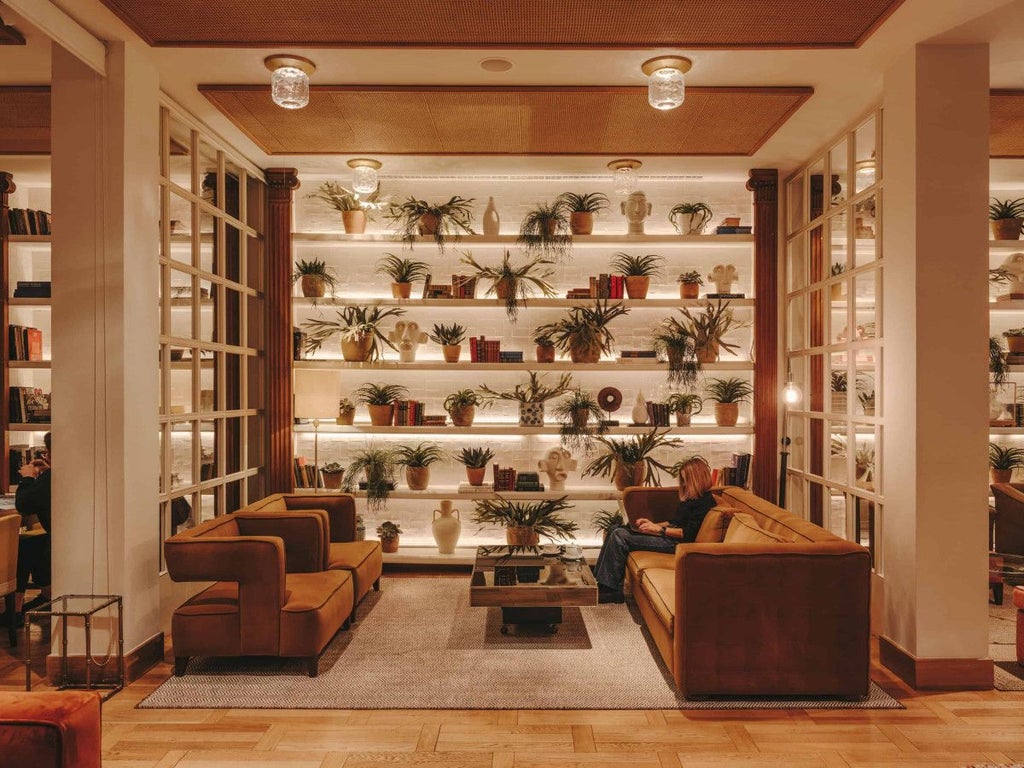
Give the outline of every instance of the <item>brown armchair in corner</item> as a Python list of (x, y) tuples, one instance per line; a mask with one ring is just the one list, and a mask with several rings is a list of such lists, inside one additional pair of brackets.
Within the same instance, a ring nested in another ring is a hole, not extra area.
[(991, 484), (995, 502), (996, 514), (994, 524), (994, 550), (999, 553), (1024, 555), (1024, 483)]

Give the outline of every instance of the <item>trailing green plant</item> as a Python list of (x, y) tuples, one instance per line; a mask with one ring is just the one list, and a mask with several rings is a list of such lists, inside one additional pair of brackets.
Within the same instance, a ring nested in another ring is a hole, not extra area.
[(613, 510), (600, 509), (591, 518), (591, 522), (594, 528), (601, 532), (603, 538), (613, 530), (625, 524), (625, 520), (621, 510), (617, 509)]
[(560, 437), (562, 445), (571, 451), (581, 451), (588, 453), (592, 445), (592, 437), (596, 434), (604, 434), (608, 428), (603, 419), (603, 413), (595, 397), (579, 388), (568, 391), (568, 396), (554, 406), (553, 415), (560, 423)]
[(531, 528), (540, 536), (550, 539), (570, 540), (578, 530), (578, 524), (563, 517), (560, 513), (573, 507), (566, 501), (567, 497), (530, 502), (509, 500), (499, 496), (477, 501), (473, 521), (482, 527), (491, 526), (498, 526), (506, 528)]
[(697, 346), (689, 324), (672, 316), (663, 319), (651, 332), (653, 350), (667, 358), (668, 366), (667, 378), (670, 385), (690, 387), (695, 385), (702, 366), (696, 355)]
[(989, 207), (989, 218), (993, 221), (1018, 218), (1024, 218), (1024, 198), (1000, 200), (993, 197), (992, 202)]
[(367, 508), (372, 511), (380, 510), (385, 506), (391, 490), (393, 491), (396, 468), (396, 457), (393, 449), (371, 446), (356, 451), (346, 469), (343, 481), (343, 487), (346, 492), (352, 492), (357, 486), (361, 475), (366, 481)]
[(738, 345), (726, 342), (722, 339), (729, 332), (747, 327), (749, 323), (745, 321), (740, 321), (736, 319), (728, 301), (723, 302), (720, 298), (716, 304), (708, 303), (702, 312), (693, 313), (686, 307), (680, 308), (679, 312), (684, 316), (696, 350), (702, 350), (717, 344), (720, 350), (724, 350), (731, 353), (735, 353), (740, 349)]
[(538, 203), (525, 217), (520, 228), (520, 234), (517, 241), (530, 254), (536, 254), (551, 261), (557, 261), (570, 255), (572, 242), (568, 215), (565, 206), (557, 199), (554, 203)]
[(1011, 446), (1005, 446), (990, 442), (988, 446), (989, 467), (996, 470), (1012, 470), (1024, 467), (1024, 448)]
[(739, 403), (747, 401), (753, 393), (753, 389), (749, 381), (735, 377), (725, 379), (713, 378), (706, 383), (705, 390), (709, 398), (717, 403)]
[(679, 234), (687, 234), (687, 232), (683, 232), (681, 220), (683, 216), (696, 215), (700, 215), (701, 217), (696, 228), (701, 229), (709, 222), (713, 215), (711, 208), (706, 203), (700, 202), (695, 203), (682, 203), (678, 204), (672, 208), (668, 215), (668, 219)]
[(398, 307), (383, 308), (376, 305), (372, 307), (352, 305), (336, 310), (337, 320), (314, 318), (303, 322), (303, 328), (307, 330), (306, 348), (307, 352), (316, 352), (328, 340), (335, 335), (340, 335), (343, 341), (363, 342), (367, 338), (372, 338), (369, 360), (375, 361), (381, 358), (384, 345), (397, 352), (397, 349), (380, 328), (382, 321), (388, 318), (396, 318), (405, 314), (406, 309)]
[(458, 454), (455, 454), (453, 458), (458, 462), (470, 468), (486, 468), (495, 455), (491, 448), (481, 447), (463, 447)]
[(481, 405), (481, 399), (476, 391), (469, 389), (463, 389), (448, 395), (443, 402), (443, 409), (449, 413), (454, 409), (470, 406)]
[(445, 461), (446, 455), (440, 446), (434, 443), (422, 442), (415, 446), (400, 445), (395, 450), (395, 461), (397, 465), (415, 468), (428, 467), (435, 463)]
[(449, 238), (457, 241), (462, 234), (476, 234), (472, 228), (472, 208), (473, 198), (467, 199), (453, 195), (446, 203), (436, 204), (410, 197), (406, 202), (392, 206), (387, 216), (393, 228), (397, 230), (402, 240), (411, 247), (420, 231), (420, 219), (425, 216), (436, 218), (437, 224), (433, 237), (440, 252), (444, 252), (445, 244)]
[(508, 400), (523, 403), (529, 403), (544, 402), (564, 394), (569, 390), (572, 379), (571, 373), (563, 373), (552, 387), (542, 382), (542, 375), (530, 370), (528, 383), (524, 386), (517, 383), (512, 390), (498, 391), (493, 390), (486, 384), (481, 385), (478, 390), (484, 405), (490, 405), (496, 400)]
[(598, 299), (593, 306), (581, 306), (571, 307), (562, 319), (538, 327), (535, 331), (535, 335), (545, 335), (551, 338), (556, 346), (563, 351), (575, 356), (611, 354), (614, 337), (608, 326), (612, 320), (629, 313), (622, 303), (610, 304), (605, 300)]
[(408, 398), (408, 391), (406, 387), (395, 384), (383, 384), (370, 382), (362, 385), (353, 392), (358, 402), (368, 405), (382, 406), (393, 404), (395, 401)]
[(435, 343), (444, 346), (448, 346), (459, 345), (464, 341), (467, 330), (463, 325), (456, 323), (449, 325), (435, 323), (431, 331), (427, 336)]
[(295, 262), (295, 268), (292, 275), (292, 283), (300, 281), (304, 277), (308, 276), (317, 278), (323, 282), (328, 290), (333, 293), (337, 287), (338, 279), (333, 267), (328, 267), (325, 261), (315, 258), (309, 261), (301, 259)]
[(650, 254), (639, 256), (633, 256), (623, 252), (617, 252), (613, 257), (610, 264), (611, 268), (623, 276), (643, 276), (652, 277), (662, 274), (662, 266), (665, 262), (664, 258), (656, 254)]
[(989, 337), (989, 371), (991, 375), (991, 381), (993, 385), (998, 386), (1005, 384), (1009, 372), (1009, 365), (1006, 359), (1006, 352), (997, 337)]
[(703, 400), (699, 394), (687, 392), (673, 392), (666, 400), (666, 404), (669, 410), (674, 413), (677, 412), (696, 414), (701, 412), (703, 407)]
[(597, 214), (607, 210), (610, 204), (608, 197), (601, 192), (581, 193), (566, 192), (560, 195), (556, 201), (564, 210), (570, 213), (588, 213)]
[(384, 521), (377, 527), (376, 532), (382, 540), (389, 540), (398, 538), (402, 532), (400, 525), (390, 521)]
[(681, 283), (703, 285), (704, 283), (702, 274), (698, 271), (694, 270), (683, 272), (677, 277), (677, 282)]
[(497, 267), (483, 266), (474, 260), (471, 253), (464, 254), (460, 261), (474, 269), (478, 279), (487, 279), (492, 282), (485, 295), (504, 293), (505, 311), (511, 322), (517, 321), (520, 304), (525, 307), (529, 296), (536, 290), (548, 297), (555, 296), (555, 290), (546, 280), (554, 273), (546, 267), (553, 262), (543, 257), (535, 258), (518, 267), (512, 267), (510, 260), (510, 252), (506, 250), (501, 264)]
[(321, 200), (339, 212), (362, 210), (366, 212), (368, 217), (383, 205), (380, 199), (380, 188), (369, 194), (357, 193), (334, 181), (324, 181), (315, 192), (308, 194), (307, 197)]
[(388, 275), (393, 283), (410, 283), (427, 278), (430, 273), (430, 266), (425, 262), (399, 257), (391, 253), (385, 253), (377, 265), (376, 273)]
[(619, 439), (599, 435), (594, 438), (604, 447), (604, 452), (596, 458), (584, 469), (583, 476), (607, 477), (612, 478), (618, 465), (644, 464), (643, 485), (660, 485), (660, 471), (670, 471), (671, 466), (654, 458), (653, 453), (660, 449), (681, 447), (684, 443), (678, 439), (666, 437), (668, 429), (659, 432), (657, 428), (653, 428), (650, 432)]

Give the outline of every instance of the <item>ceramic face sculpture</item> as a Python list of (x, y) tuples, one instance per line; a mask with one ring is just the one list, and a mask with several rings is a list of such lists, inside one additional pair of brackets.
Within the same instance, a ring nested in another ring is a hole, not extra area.
[(429, 339), (425, 332), (421, 331), (417, 323), (413, 322), (400, 321), (395, 324), (394, 329), (389, 333), (388, 337), (391, 342), (397, 345), (401, 362), (415, 362), (417, 347)]
[(630, 194), (626, 200), (620, 203), (620, 211), (626, 216), (628, 224), (628, 234), (644, 234), (644, 227), (645, 219), (651, 214), (652, 208), (643, 191), (638, 191)]
[(544, 459), (538, 462), (538, 469), (549, 476), (549, 490), (556, 491), (564, 490), (566, 479), (569, 471), (576, 471), (578, 463), (567, 450), (560, 448), (553, 448), (547, 452)]

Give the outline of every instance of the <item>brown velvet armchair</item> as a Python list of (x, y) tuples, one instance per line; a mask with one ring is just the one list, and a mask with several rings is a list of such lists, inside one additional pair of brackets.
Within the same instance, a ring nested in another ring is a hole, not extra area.
[(1024, 555), (1024, 483), (991, 484), (995, 502), (996, 514), (994, 524), (994, 550), (999, 553)]

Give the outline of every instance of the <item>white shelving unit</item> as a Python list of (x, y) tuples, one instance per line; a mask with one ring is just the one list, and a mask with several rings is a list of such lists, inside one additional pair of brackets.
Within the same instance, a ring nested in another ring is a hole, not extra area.
[[(1024, 300), (997, 301), (996, 296), (1001, 293), (1005, 293), (1007, 289), (1005, 285), (990, 285), (989, 309), (990, 315), (990, 335), (999, 339), (1003, 347), (1007, 346), (1006, 341), (1002, 334), (1007, 330), (1024, 326)], [(1024, 250), (1024, 240), (1011, 241), (1007, 240), (989, 240), (989, 268), (997, 268), (1009, 254)], [(989, 433), (994, 442), (1003, 442), (1007, 437), (1016, 444), (1024, 440), (1024, 427), (1009, 426), (999, 427), (989, 425)], [(1009, 381), (1016, 390), (1016, 399), (1019, 403), (1024, 394), (1024, 365), (1011, 365)], [(1000, 192), (994, 194), (999, 197), (1017, 197), (1019, 194), (1004, 194)]]

